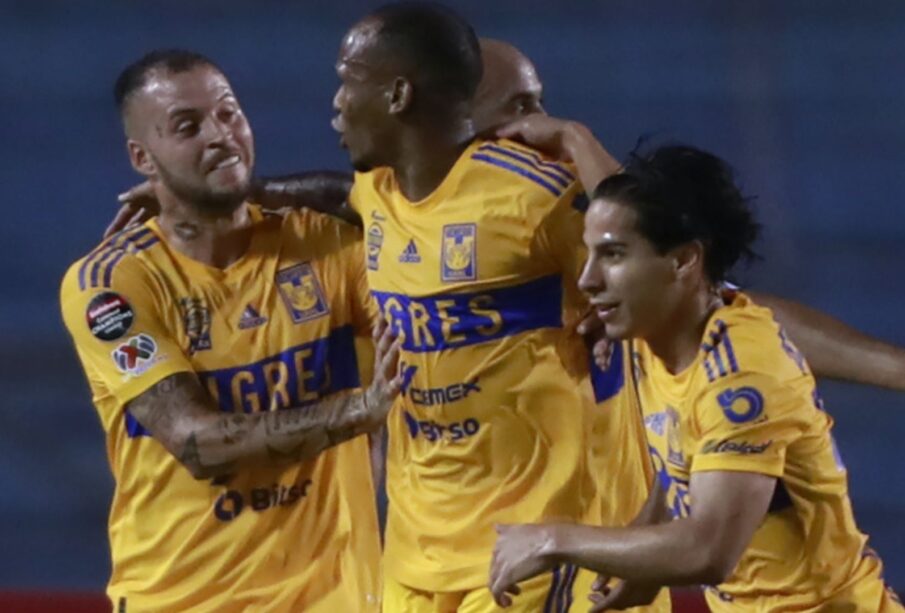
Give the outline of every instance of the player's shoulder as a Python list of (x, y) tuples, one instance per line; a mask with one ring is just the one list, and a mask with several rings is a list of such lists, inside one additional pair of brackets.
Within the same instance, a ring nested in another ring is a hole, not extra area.
[(754, 303), (746, 294), (738, 293), (731, 298), (731, 302), (718, 309), (707, 325), (701, 345), (700, 377), (711, 384), (719, 384), (723, 379), (750, 376), (782, 382), (800, 377), (804, 369), (800, 354), (788, 340), (769, 309)]
[(96, 293), (105, 289), (111, 289), (116, 282), (142, 282), (149, 272), (148, 260), (154, 252), (162, 248), (159, 236), (149, 222), (136, 227), (127, 228), (102, 241), (87, 253), (70, 265), (62, 280), (61, 289), (62, 296), (88, 292)]
[(362, 232), (360, 228), (336, 217), (308, 209), (286, 211), (284, 222), (283, 234), (284, 254), (291, 253), (304, 259), (324, 262), (335, 261), (346, 262), (364, 257), (360, 255)]
[(541, 200), (556, 201), (575, 190), (577, 183), (575, 168), (571, 165), (551, 159), (541, 152), (526, 145), (506, 139), (476, 141), (470, 149), (469, 158), (469, 179), (476, 180), (486, 177), (489, 183), (503, 189), (507, 189), (512, 185), (517, 185)]
[(337, 217), (306, 208), (302, 208), (286, 212), (285, 223), (291, 226), (292, 231), (300, 237), (309, 241), (322, 242), (336, 242), (344, 244), (360, 239), (361, 229)]

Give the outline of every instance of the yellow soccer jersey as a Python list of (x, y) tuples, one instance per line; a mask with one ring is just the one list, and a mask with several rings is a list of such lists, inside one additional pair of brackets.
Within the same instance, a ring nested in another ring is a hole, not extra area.
[[(641, 512), (654, 480), (653, 467), (648, 450), (642, 417), (635, 396), (626, 385), (626, 343), (615, 343), (607, 370), (601, 370), (591, 360), (590, 373), (596, 407), (592, 421), (592, 466), (597, 479), (600, 512), (598, 523), (605, 526), (626, 526)], [(672, 612), (669, 589), (662, 589), (652, 605), (628, 610), (649, 612)], [(584, 594), (576, 594), (576, 601), (584, 602)]]
[(253, 206), (254, 233), (247, 255), (226, 269), (216, 269), (190, 259), (168, 246), (154, 220), (114, 236), (71, 267), (62, 283), (62, 312), (87, 376), (106, 437), (108, 456), (116, 484), (109, 520), (113, 567), (108, 593), (118, 611), (362, 611), (376, 609), (379, 590), (379, 539), (366, 436), (327, 450), (314, 460), (286, 465), (246, 465), (226, 480), (197, 481), (123, 407), (162, 378), (177, 372), (194, 371), (222, 411), (259, 412), (309, 404), (322, 397), (359, 387), (355, 350), (356, 335), (369, 333), (369, 310), (361, 248), (356, 229), (311, 212), (265, 217)]
[(709, 322), (695, 363), (678, 375), (671, 375), (643, 342), (634, 341), (633, 365), (625, 364), (625, 378), (635, 378), (654, 468), (674, 517), (686, 517), (692, 507), (688, 487), (691, 474), (701, 471), (744, 471), (777, 477), (776, 491), (767, 514), (731, 577), (724, 583), (706, 590), (711, 610), (878, 611), (893, 604), (879, 577), (881, 562), (865, 547), (866, 539), (855, 524), (847, 490), (846, 472), (837, 454), (830, 433), (832, 421), (822, 408), (814, 381), (801, 354), (774, 321), (769, 310), (754, 305), (740, 293), (728, 305), (717, 310)]
[(384, 570), (398, 582), (425, 591), (469, 590), (485, 585), (495, 534), (493, 524), (587, 519), (594, 491), (587, 462), (591, 394), (589, 384), (575, 382), (573, 331), (563, 324), (563, 314), (579, 310), (575, 275), (580, 266), (581, 202), (575, 202), (580, 190), (570, 169), (540, 157), (536, 152), (510, 142), (475, 141), (465, 151), (436, 191), (420, 202), (409, 202), (401, 193), (389, 168), (356, 175), (351, 201), (364, 220), (369, 283), (382, 311), (403, 335), (404, 390), (389, 418), (388, 480), (389, 509)]

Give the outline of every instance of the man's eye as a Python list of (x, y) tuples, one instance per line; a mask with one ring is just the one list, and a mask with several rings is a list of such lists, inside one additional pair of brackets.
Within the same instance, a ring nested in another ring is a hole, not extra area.
[(231, 108), (226, 108), (221, 110), (219, 114), (221, 120), (227, 122), (231, 121), (236, 117), (238, 113), (237, 109), (229, 107)]
[(527, 115), (539, 112), (541, 107), (539, 101), (538, 101), (531, 97), (521, 97), (516, 100), (515, 110), (518, 115)]

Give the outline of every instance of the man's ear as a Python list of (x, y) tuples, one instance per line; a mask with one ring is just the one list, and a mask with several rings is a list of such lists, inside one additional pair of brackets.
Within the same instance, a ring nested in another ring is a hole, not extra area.
[(129, 157), (132, 167), (140, 174), (148, 178), (157, 175), (156, 166), (151, 156), (143, 144), (133, 139), (127, 139), (127, 146)]
[(388, 109), (390, 114), (399, 114), (404, 112), (412, 105), (414, 96), (414, 90), (410, 81), (402, 77), (397, 77), (393, 82), (392, 86), (389, 92), (389, 107)]
[(684, 278), (696, 273), (703, 269), (704, 257), (704, 246), (700, 241), (696, 240), (680, 245), (672, 250), (673, 265), (675, 274), (677, 278)]

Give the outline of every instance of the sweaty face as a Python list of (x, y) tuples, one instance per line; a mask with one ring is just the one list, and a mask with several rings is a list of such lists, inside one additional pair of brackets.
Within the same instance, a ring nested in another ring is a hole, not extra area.
[(673, 261), (668, 254), (659, 254), (654, 245), (636, 229), (637, 216), (634, 210), (611, 200), (600, 199), (593, 201), (585, 217), (584, 242), (588, 249), (588, 257), (579, 282), (580, 289), (588, 295), (599, 319), (605, 324), (607, 336), (614, 339), (643, 338), (660, 331), (676, 301), (675, 280)]
[(353, 168), (357, 171), (364, 172), (381, 165), (386, 141), (385, 133), (388, 125), (388, 120), (385, 102), (386, 96), (386, 77), (381, 71), (373, 49), (378, 30), (378, 24), (366, 20), (355, 27), (344, 37), (335, 69), (340, 80), (340, 86), (334, 97), (333, 106), (337, 114), (332, 121), (332, 126), (340, 135), (340, 144), (348, 151)]
[(485, 133), (530, 114), (545, 112), (542, 103), (543, 86), (534, 67), (526, 57), (514, 51), (507, 53), (489, 52), (484, 48), (484, 74), (476, 96), (473, 111), (473, 117), (476, 133)]
[(153, 163), (153, 171), (149, 178), (184, 201), (212, 212), (230, 211), (242, 203), (249, 189), (254, 161), (253, 138), (250, 127), (227, 80), (219, 71), (209, 66), (198, 66), (185, 72), (173, 73), (163, 70), (155, 71), (129, 104), (127, 123)]

